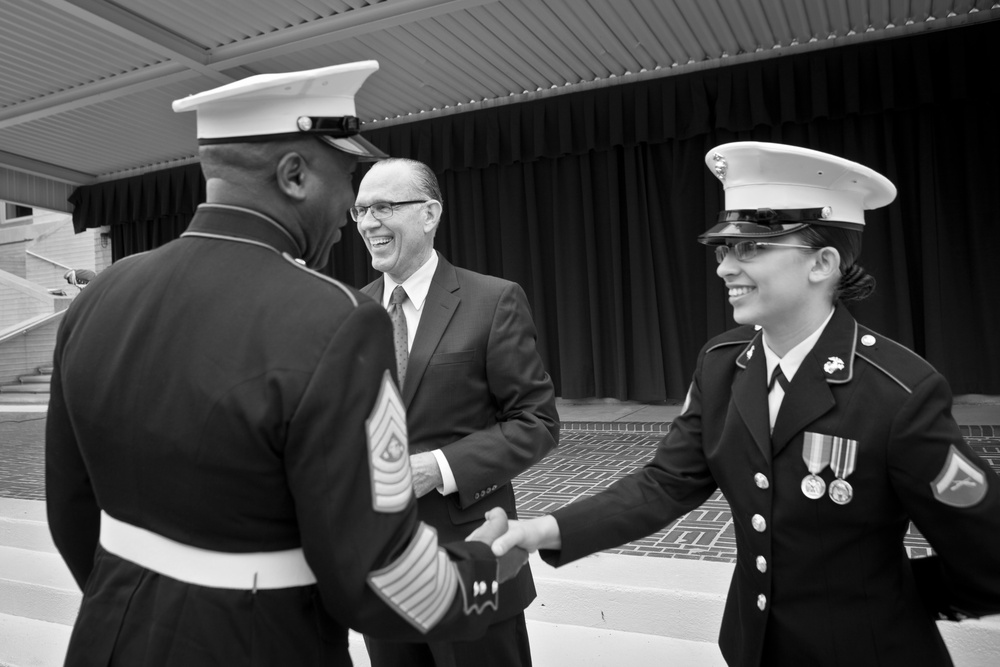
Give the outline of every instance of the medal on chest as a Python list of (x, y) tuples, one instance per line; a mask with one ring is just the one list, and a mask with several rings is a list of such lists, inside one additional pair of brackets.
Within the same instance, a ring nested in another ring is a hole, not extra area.
[(802, 457), (810, 474), (803, 478), (801, 485), (801, 490), (806, 497), (815, 500), (823, 496), (826, 491), (826, 484), (819, 474), (830, 463), (833, 437), (817, 433), (805, 432), (804, 436)]
[(837, 478), (830, 483), (829, 496), (834, 502), (840, 505), (845, 505), (852, 500), (854, 492), (850, 483), (845, 480), (855, 469), (857, 453), (857, 441), (843, 438), (833, 438), (830, 466)]

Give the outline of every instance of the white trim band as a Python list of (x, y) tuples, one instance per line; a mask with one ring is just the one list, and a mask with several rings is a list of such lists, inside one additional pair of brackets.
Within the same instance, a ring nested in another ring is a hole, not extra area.
[(238, 553), (217, 552), (183, 544), (136, 526), (118, 520), (101, 511), (100, 543), (107, 551), (155, 572), (191, 584), (215, 588), (249, 590), (281, 589), (316, 584), (316, 578), (307, 563), (302, 548), (270, 552)]

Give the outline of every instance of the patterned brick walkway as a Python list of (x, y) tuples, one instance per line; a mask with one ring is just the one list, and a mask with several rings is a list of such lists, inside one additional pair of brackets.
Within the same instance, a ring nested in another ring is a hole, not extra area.
[[(603, 425), (574, 423), (564, 426), (558, 450), (514, 481), (520, 514), (526, 518), (549, 512), (577, 499), (601, 491), (623, 476), (641, 467), (651, 456), (668, 425), (656, 424)], [(703, 505), (651, 536), (608, 551), (628, 555), (734, 562), (736, 551), (730, 508), (721, 493), (717, 492)], [(43, 449), (45, 414), (0, 415), (0, 497), (44, 500), (44, 470)], [(968, 443), (1000, 474), (1000, 434), (991, 427), (962, 427)], [(912, 527), (905, 541), (912, 556), (927, 555), (928, 545)]]

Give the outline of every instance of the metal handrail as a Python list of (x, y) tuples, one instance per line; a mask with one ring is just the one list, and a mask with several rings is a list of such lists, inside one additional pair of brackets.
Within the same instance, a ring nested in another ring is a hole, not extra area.
[(45, 257), (34, 252), (29, 250), (24, 251), (26, 254), (64, 269), (69, 270), (73, 270), (73, 267), (68, 266), (47, 257)]
[(0, 345), (6, 342), (19, 337), (53, 320), (60, 318), (65, 314), (65, 310), (58, 311), (28, 320), (26, 324), (22, 323), (21, 327), (8, 332), (0, 336)]

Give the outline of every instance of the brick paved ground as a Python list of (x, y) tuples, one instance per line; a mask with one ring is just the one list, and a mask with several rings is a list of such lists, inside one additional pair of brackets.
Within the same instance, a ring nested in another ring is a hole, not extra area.
[[(563, 430), (558, 450), (514, 481), (521, 517), (537, 516), (608, 487), (614, 481), (640, 467), (648, 460), (667, 427), (661, 424), (595, 425), (574, 423)], [(736, 549), (730, 509), (722, 494), (717, 492), (704, 504), (654, 535), (609, 551), (629, 555), (735, 562)], [(0, 414), (0, 497), (44, 500), (43, 446), (45, 414)], [(974, 427), (962, 427), (969, 444), (1000, 474), (1000, 433), (992, 427)], [(927, 555), (927, 544), (912, 528), (906, 542), (912, 556)]]

